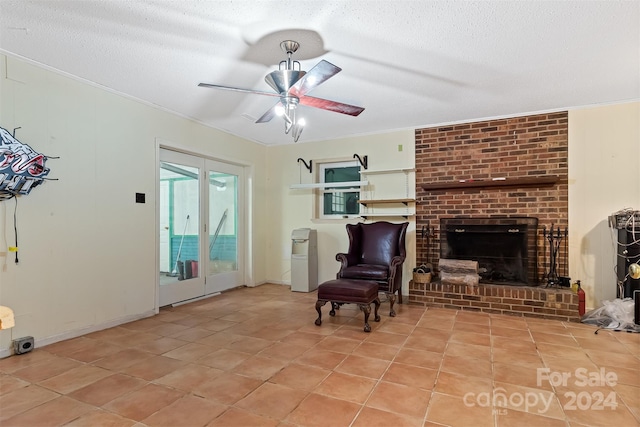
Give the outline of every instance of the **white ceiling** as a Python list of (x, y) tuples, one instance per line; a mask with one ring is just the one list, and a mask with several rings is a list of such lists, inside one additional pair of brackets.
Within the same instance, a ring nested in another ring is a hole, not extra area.
[(286, 58), (278, 44), (288, 38), (302, 43), (295, 57), (307, 71), (323, 58), (343, 69), (309, 94), (366, 108), (358, 118), (308, 107), (299, 107), (308, 122), (299, 143), (434, 125), (640, 99), (640, 1), (366, 1), (272, 1), (104, 0), (100, 1), (0, 0), (0, 51), (19, 56), (239, 136), (268, 145), (294, 143), (285, 133), (281, 117), (264, 124), (252, 123), (278, 100), (272, 97), (197, 87), (200, 81), (271, 92), (263, 77)]

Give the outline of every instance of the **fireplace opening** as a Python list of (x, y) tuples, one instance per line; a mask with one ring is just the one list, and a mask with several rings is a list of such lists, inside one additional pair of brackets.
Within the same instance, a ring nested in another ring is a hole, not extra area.
[(494, 218), (441, 218), (440, 231), (441, 235), (440, 246), (440, 257), (446, 259), (456, 259), (477, 261), (481, 282), (487, 283), (529, 286), (538, 285), (537, 270), (537, 253), (536, 236), (538, 223), (537, 218), (522, 217)]

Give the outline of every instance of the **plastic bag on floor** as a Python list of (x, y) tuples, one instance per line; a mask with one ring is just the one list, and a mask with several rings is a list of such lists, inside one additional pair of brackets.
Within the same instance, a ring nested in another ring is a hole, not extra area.
[(634, 300), (630, 298), (620, 299), (619, 298), (611, 301), (603, 301), (603, 306), (590, 311), (583, 315), (581, 322), (598, 326), (607, 329), (635, 329), (634, 316)]

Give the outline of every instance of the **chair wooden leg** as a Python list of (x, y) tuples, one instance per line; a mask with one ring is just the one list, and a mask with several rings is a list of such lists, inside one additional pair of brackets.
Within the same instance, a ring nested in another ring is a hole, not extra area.
[(393, 293), (389, 293), (388, 296), (390, 304), (390, 317), (395, 317), (396, 315), (396, 313), (393, 307), (394, 307), (395, 299), (396, 299), (395, 292)]
[(340, 307), (340, 305), (339, 303), (331, 302), (331, 307), (330, 316), (335, 316), (336, 312)]
[(398, 303), (402, 304), (403, 303), (402, 298), (402, 291), (401, 287), (400, 287), (397, 292), (398, 292)]

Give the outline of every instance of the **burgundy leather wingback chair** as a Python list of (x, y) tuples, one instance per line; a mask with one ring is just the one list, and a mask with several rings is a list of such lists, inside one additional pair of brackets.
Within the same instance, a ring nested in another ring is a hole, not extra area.
[(382, 221), (371, 223), (346, 224), (349, 240), (349, 248), (347, 253), (338, 253), (335, 259), (342, 264), (336, 278), (366, 280), (378, 282), (380, 292), (385, 292), (390, 302), (390, 316), (394, 318), (395, 312), (393, 308), (397, 291), (399, 303), (402, 303), (402, 266), (406, 257), (405, 239), (408, 222), (399, 224)]

